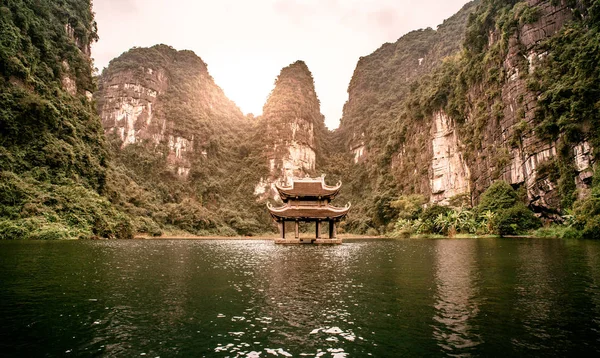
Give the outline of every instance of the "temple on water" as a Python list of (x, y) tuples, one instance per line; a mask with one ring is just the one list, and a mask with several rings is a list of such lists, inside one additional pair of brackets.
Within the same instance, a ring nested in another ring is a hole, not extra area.
[[(275, 185), (280, 197), (284, 204), (283, 206), (276, 208), (268, 204), (269, 211), (274, 220), (278, 221), (281, 237), (275, 243), (307, 243), (330, 244), (341, 244), (342, 240), (337, 238), (337, 223), (346, 216), (350, 207), (350, 203), (343, 208), (332, 206), (330, 203), (340, 191), (341, 185), (341, 181), (335, 186), (329, 186), (325, 184), (324, 177), (314, 178), (293, 179), (291, 186), (285, 186)], [(308, 239), (301, 239), (299, 235), (299, 221), (310, 222), (315, 222), (315, 237)], [(294, 239), (286, 239), (285, 222), (295, 222), (295, 232)], [(328, 223), (329, 234), (327, 239), (321, 238), (321, 223)]]

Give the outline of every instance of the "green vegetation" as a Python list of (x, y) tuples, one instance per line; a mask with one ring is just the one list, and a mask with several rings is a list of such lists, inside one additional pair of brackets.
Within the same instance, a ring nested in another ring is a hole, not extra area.
[[(260, 123), (244, 117), (238, 108), (227, 98), (208, 73), (206, 65), (200, 58), (190, 51), (178, 51), (166, 45), (159, 45), (149, 48), (134, 48), (113, 60), (100, 78), (100, 102), (104, 84), (114, 76), (124, 76), (131, 72), (143, 80), (147, 68), (163, 73), (169, 81), (166, 91), (157, 97), (157, 113), (153, 117), (154, 126), (147, 129), (147, 135), (160, 135), (160, 121), (165, 121), (167, 129), (161, 142), (142, 141), (123, 146), (120, 137), (109, 135), (110, 148), (113, 158), (113, 170), (109, 184), (108, 197), (131, 218), (136, 232), (154, 235), (181, 231), (197, 235), (220, 235), (224, 236), (251, 235), (272, 230), (272, 224), (263, 204), (257, 203), (252, 193), (257, 182), (268, 174), (267, 160), (263, 152)], [(191, 170), (186, 177), (176, 174), (175, 160), (169, 152), (168, 135), (184, 138), (195, 143), (185, 158)]]
[(458, 234), (496, 235), (519, 235), (528, 233), (541, 227), (541, 220), (518, 199), (518, 193), (507, 183), (503, 181), (497, 181), (483, 194), (479, 205), (471, 209), (467, 207), (445, 207), (434, 205), (423, 209), (418, 205), (424, 202), (423, 198), (412, 196), (402, 198), (396, 202), (402, 203), (394, 231), (389, 234), (393, 237), (404, 237), (416, 234), (436, 234), (454, 237)]
[[(193, 169), (187, 178), (179, 177), (167, 163), (166, 148), (150, 144), (134, 144), (113, 151), (115, 158), (115, 169), (110, 179), (107, 194), (111, 201), (131, 217), (136, 232), (154, 235), (184, 231), (196, 235), (220, 235), (224, 236), (253, 235), (271, 230), (271, 221), (262, 204), (257, 203), (254, 198), (247, 194), (253, 192), (254, 186), (260, 179), (261, 168), (266, 171), (266, 158), (251, 156), (240, 148), (234, 147), (214, 158), (199, 156), (193, 160)], [(115, 138), (114, 142), (118, 148), (121, 142)]]
[(43, 0), (32, 2), (12, 0), (2, 2), (0, 9), (0, 238), (37, 238), (41, 239), (110, 237), (127, 238), (132, 236), (132, 229), (127, 217), (114, 208), (103, 195), (106, 191), (108, 154), (103, 133), (92, 103), (85, 98), (86, 91), (92, 92), (95, 86), (91, 74), (91, 62), (88, 57), (89, 43), (97, 38), (90, 1)]

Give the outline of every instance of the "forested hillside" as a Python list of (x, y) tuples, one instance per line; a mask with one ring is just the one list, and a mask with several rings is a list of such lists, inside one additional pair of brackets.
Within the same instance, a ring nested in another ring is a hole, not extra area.
[(166, 45), (159, 45), (149, 48), (134, 48), (113, 60), (99, 78), (99, 90), (95, 96), (102, 121), (114, 158), (115, 170), (109, 195), (112, 201), (127, 212), (132, 219), (136, 231), (151, 234), (186, 232), (201, 235), (249, 235), (271, 230), (271, 223), (262, 206), (253, 196), (254, 186), (267, 172), (267, 163), (259, 141), (255, 138), (258, 128), (256, 119), (245, 118), (236, 105), (227, 98), (208, 73), (207, 65), (191, 51), (178, 51)]
[(135, 48), (114, 59), (99, 78), (99, 90), (95, 96), (114, 160), (114, 169), (108, 197), (131, 217), (136, 232), (153, 234), (186, 232), (201, 235), (252, 235), (272, 231), (274, 226), (265, 206), (266, 202), (274, 199), (273, 187), (274, 181), (290, 179), (295, 176), (316, 175), (316, 163), (323, 158), (326, 131), (311, 73), (304, 62), (298, 61), (282, 69), (264, 106), (264, 114), (257, 118), (245, 118), (237, 107), (223, 93), (210, 76), (206, 64), (191, 51), (177, 51), (164, 44), (148, 48)]
[[(462, 9), (469, 12), (463, 43), (435, 69), (416, 78), (405, 76), (406, 81), (398, 88), (380, 88), (365, 63), (374, 62), (391, 71), (396, 67), (387, 65), (395, 55), (385, 51), (385, 47), (360, 60), (349, 90), (350, 97), (346, 106), (339, 133), (349, 149), (354, 151), (355, 163), (350, 171), (364, 173), (364, 181), (371, 184), (357, 198), (364, 203), (358, 216), (351, 218), (361, 230), (369, 227), (381, 231), (389, 231), (409, 195), (420, 194), (424, 202), (462, 207), (478, 204), (484, 191), (494, 182), (505, 181), (518, 191), (521, 200), (541, 217), (561, 223), (567, 214), (569, 225), (586, 231), (588, 236), (595, 234), (597, 208), (594, 200), (593, 167), (597, 154), (598, 86), (598, 1), (513, 1), (483, 0)], [(402, 48), (414, 55), (412, 68), (425, 61), (422, 54), (413, 48), (415, 39), (426, 34), (428, 30), (407, 35), (397, 43), (413, 40)], [(364, 89), (360, 83), (372, 83)], [(359, 124), (347, 125), (353, 120)]]
[(97, 37), (90, 1), (49, 0), (29, 1), (11, 0), (0, 3), (0, 238), (35, 238), (46, 239), (80, 237), (108, 237), (127, 238), (132, 236), (132, 229), (128, 219), (106, 200), (109, 155), (102, 129), (90, 97), (95, 87), (91, 72), (90, 45)]
[(408, 109), (409, 98), (422, 79), (444, 63), (448, 57), (457, 53), (461, 50), (469, 15), (475, 10), (477, 1), (467, 4), (455, 15), (448, 19), (435, 30), (431, 28), (410, 32), (393, 43), (387, 43), (373, 53), (360, 59), (348, 88), (349, 98), (345, 106), (339, 129), (334, 134), (337, 141), (336, 147), (343, 152), (337, 154), (336, 161), (345, 163), (345, 168), (339, 171), (346, 188), (351, 189), (348, 198), (354, 206), (346, 224), (346, 230), (362, 232), (378, 230), (384, 232), (393, 227), (398, 212), (389, 205), (404, 193), (429, 195), (429, 176), (431, 157), (431, 136), (429, 127), (421, 123), (419, 116), (412, 116)]

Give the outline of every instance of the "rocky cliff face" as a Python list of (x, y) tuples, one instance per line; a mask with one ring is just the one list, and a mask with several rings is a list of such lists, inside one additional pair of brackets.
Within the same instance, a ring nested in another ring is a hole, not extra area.
[(476, 206), (480, 196), (494, 181), (503, 180), (522, 190), (529, 200), (529, 206), (540, 215), (560, 220), (559, 211), (572, 205), (575, 199), (587, 196), (593, 175), (595, 134), (589, 130), (596, 117), (592, 108), (596, 100), (589, 78), (595, 78), (590, 61), (572, 61), (559, 51), (570, 51), (568, 56), (579, 58), (577, 51), (587, 51), (589, 58), (593, 58), (595, 40), (590, 24), (596, 13), (587, 1), (533, 0), (519, 1), (479, 0), (469, 4), (435, 31), (429, 29), (410, 33), (393, 44), (386, 44), (372, 54), (359, 60), (348, 90), (349, 94), (340, 127), (336, 132), (352, 162), (352, 174), (361, 173), (362, 186), (354, 188), (354, 199), (360, 203), (355, 211), (368, 218), (366, 225), (379, 229), (394, 218), (393, 199), (412, 194), (422, 194), (432, 203), (447, 205), (466, 197)]
[(194, 156), (207, 156), (210, 149), (210, 143), (216, 133), (224, 133), (228, 128), (235, 132), (244, 120), (241, 111), (224, 94), (209, 75), (206, 64), (198, 57), (188, 51), (177, 51), (165, 45), (160, 45), (150, 48), (139, 48), (133, 49), (112, 61), (99, 80), (99, 89), (96, 96), (103, 126), (107, 135), (115, 135), (122, 141), (122, 147), (136, 143), (147, 143), (156, 146), (162, 143), (168, 148), (168, 163), (177, 174), (184, 177), (189, 174)]
[[(503, 108), (500, 121), (488, 120), (481, 140), (483, 144), (476, 157), (469, 163), (472, 170), (473, 194), (475, 199), (495, 180), (500, 178), (516, 186), (524, 185), (532, 206), (537, 207), (541, 210), (559, 207), (560, 201), (557, 194), (555, 185), (546, 177), (538, 176), (537, 169), (540, 164), (547, 162), (557, 155), (556, 143), (541, 140), (532, 129), (535, 125), (535, 111), (537, 107), (537, 95), (527, 88), (528, 75), (533, 74), (538, 66), (542, 66), (547, 52), (538, 45), (556, 34), (572, 17), (572, 10), (562, 1), (553, 6), (552, 1), (530, 0), (519, 4), (535, 15), (525, 23), (520, 22), (508, 40), (508, 51), (502, 62), (505, 79), (501, 85), (501, 103)], [(498, 29), (490, 37), (489, 47), (493, 47), (500, 35)], [(491, 162), (500, 150), (506, 159), (498, 163)]]
[(102, 76), (97, 96), (99, 112), (102, 118), (103, 125), (107, 133), (116, 133), (123, 142), (123, 146), (146, 140), (158, 145), (165, 138), (166, 122), (165, 118), (155, 118), (158, 95), (163, 95), (168, 87), (168, 78), (164, 69), (155, 70), (142, 67), (143, 77), (132, 70), (124, 70)]
[[(503, 179), (517, 187), (524, 186), (533, 208), (550, 214), (561, 206), (557, 183), (546, 173), (558, 154), (557, 141), (543, 138), (534, 130), (539, 123), (536, 115), (539, 93), (531, 89), (531, 82), (551, 51), (545, 42), (558, 34), (572, 19), (578, 5), (560, 1), (529, 0), (506, 3), (488, 0), (468, 5), (438, 29), (410, 33), (394, 44), (387, 44), (372, 54), (360, 59), (349, 88), (349, 97), (339, 131), (346, 141), (355, 163), (366, 160), (366, 167), (387, 165), (399, 193), (421, 193), (429, 197), (432, 203), (448, 204), (453, 197), (463, 194), (470, 195), (473, 203), (493, 181)], [(583, 139), (570, 149), (570, 155), (575, 164), (576, 184), (582, 194), (590, 183), (593, 147)], [(468, 13), (470, 17), (466, 52), (457, 54), (463, 39), (455, 34), (465, 32)], [(440, 67), (441, 58), (457, 52)], [(429, 179), (406, 180), (411, 175)], [(375, 82), (375, 78), (382, 78), (382, 83)], [(443, 42), (443, 50), (437, 50)]]
[(466, 5), (455, 15), (448, 19), (435, 30), (431, 28), (410, 32), (394, 43), (386, 43), (373, 53), (359, 60), (348, 88), (348, 100), (345, 104), (339, 130), (345, 145), (353, 154), (355, 163), (367, 159), (370, 143), (376, 136), (378, 122), (390, 122), (401, 113), (400, 105), (410, 91), (410, 84), (429, 73), (438, 66), (444, 58), (458, 51), (462, 42), (468, 16), (474, 9), (476, 1)]
[[(557, 153), (557, 141), (542, 138), (536, 130), (539, 120), (536, 116), (538, 98), (540, 94), (532, 90), (530, 84), (538, 69), (545, 67), (545, 59), (551, 50), (543, 45), (545, 41), (553, 37), (569, 22), (573, 19), (573, 9), (564, 2), (552, 1), (529, 0), (516, 3), (507, 16), (515, 23), (508, 31), (497, 27), (489, 33), (486, 53), (491, 54), (494, 49), (505, 45), (498, 44), (503, 36), (507, 37), (506, 43), (507, 47), (506, 54), (496, 59), (502, 66), (498, 83), (494, 100), (484, 100), (490, 94), (485, 91), (481, 82), (472, 86), (467, 95), (468, 103), (483, 104), (492, 115), (480, 121), (480, 132), (477, 139), (477, 143), (468, 160), (470, 171), (471, 192), (473, 201), (477, 202), (478, 197), (495, 180), (502, 179), (517, 187), (523, 186), (529, 199), (530, 205), (536, 211), (552, 216), (561, 205), (561, 199), (556, 182), (547, 173), (548, 166), (553, 166)], [(592, 174), (591, 166), (593, 162), (589, 143), (584, 140), (570, 149), (569, 155), (576, 163), (576, 184), (583, 194), (590, 183)], [(466, 112), (467, 122), (477, 116), (481, 116), (480, 110), (472, 105)], [(445, 200), (453, 191), (441, 198), (432, 197), (434, 201)], [(463, 130), (462, 137), (469, 137), (473, 135)]]
[(470, 193), (470, 169), (465, 160), (461, 150), (463, 146), (460, 142), (455, 125), (450, 117), (442, 111), (434, 113), (434, 118), (432, 128), (432, 151), (430, 185), (431, 189), (431, 201), (445, 205), (449, 204), (449, 199), (461, 194)]
[(319, 129), (324, 129), (324, 119), (320, 111), (320, 106), (315, 90), (312, 75), (304, 62), (298, 61), (282, 69), (277, 79), (273, 90), (263, 108), (263, 115), (261, 119), (264, 130), (264, 144), (269, 164), (270, 177), (262, 179), (255, 189), (255, 194), (264, 198), (277, 196), (273, 185), (277, 181), (290, 184), (293, 177), (302, 177), (306, 175), (315, 173), (318, 150), (317, 146)]

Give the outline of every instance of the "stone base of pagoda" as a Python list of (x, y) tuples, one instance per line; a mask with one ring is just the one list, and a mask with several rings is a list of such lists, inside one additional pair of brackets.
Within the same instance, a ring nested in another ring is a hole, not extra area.
[(303, 244), (329, 245), (337, 245), (342, 244), (342, 239), (338, 238), (332, 239), (318, 239), (314, 238), (284, 239), (279, 238), (275, 240), (275, 244), (284, 244), (284, 245), (288, 244), (292, 245)]

